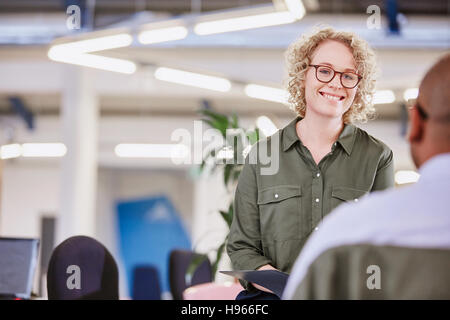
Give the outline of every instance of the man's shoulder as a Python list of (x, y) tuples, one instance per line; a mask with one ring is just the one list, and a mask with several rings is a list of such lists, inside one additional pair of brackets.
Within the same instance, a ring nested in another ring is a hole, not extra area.
[(323, 220), (315, 234), (311, 239), (319, 244), (316, 249), (323, 252), (333, 246), (367, 242), (371, 242), (378, 237), (395, 218), (395, 214), (404, 206), (406, 200), (410, 199), (411, 187), (405, 187), (400, 190), (396, 190), (392, 189), (374, 192), (360, 199), (359, 203), (345, 203), (341, 205), (333, 211)]

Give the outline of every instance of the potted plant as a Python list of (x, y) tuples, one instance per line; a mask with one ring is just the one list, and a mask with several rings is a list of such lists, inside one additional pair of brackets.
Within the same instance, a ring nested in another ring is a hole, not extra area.
[[(250, 147), (260, 139), (260, 133), (258, 128), (252, 129), (245, 129), (240, 127), (237, 115), (233, 113), (232, 115), (227, 115), (214, 111), (206, 103), (206, 107), (198, 110), (202, 117), (202, 121), (218, 131), (222, 135), (224, 143), (222, 146), (207, 151), (202, 160), (199, 170), (201, 174), (206, 170), (212, 173), (221, 168), (223, 175), (223, 183), (229, 195), (229, 202), (227, 211), (218, 210), (218, 212), (224, 220), (229, 229), (233, 219), (233, 195), (240, 174), (243, 167), (243, 163), (237, 159), (245, 158), (245, 154), (249, 151)], [(208, 258), (206, 255), (195, 254), (186, 272), (186, 279), (190, 280), (199, 265)], [(228, 240), (228, 234), (216, 250), (215, 260), (212, 263), (213, 280), (217, 272), (219, 262), (220, 262)], [(230, 132), (235, 132), (239, 131), (245, 135), (247, 147), (243, 146), (241, 139), (234, 139), (235, 136), (231, 135), (232, 139), (226, 134)], [(218, 159), (218, 155), (223, 154), (224, 151), (233, 156), (228, 157), (225, 162)], [(244, 154), (238, 154), (243, 151)]]

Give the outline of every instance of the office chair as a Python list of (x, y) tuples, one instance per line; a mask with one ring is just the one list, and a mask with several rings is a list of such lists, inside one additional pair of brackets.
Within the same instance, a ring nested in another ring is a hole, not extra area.
[(198, 257), (198, 254), (188, 250), (175, 249), (171, 251), (169, 261), (169, 277), (171, 293), (174, 300), (183, 300), (183, 293), (186, 288), (198, 284), (212, 282), (212, 268), (209, 259), (206, 258), (197, 268), (192, 277), (190, 283), (186, 283), (186, 271), (191, 261), (195, 256)]
[(118, 291), (118, 269), (115, 260), (106, 248), (99, 242), (92, 238), (84, 236), (76, 236), (67, 239), (56, 247), (53, 252), (49, 263), (47, 275), (47, 288), (49, 300), (118, 300), (119, 296)]
[(161, 291), (160, 287), (158, 271), (154, 266), (150, 265), (142, 265), (134, 268), (133, 273), (133, 279), (132, 300), (161, 300)]

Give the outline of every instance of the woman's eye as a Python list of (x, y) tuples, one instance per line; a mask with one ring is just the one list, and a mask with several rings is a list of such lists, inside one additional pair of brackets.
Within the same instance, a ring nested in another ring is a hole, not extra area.
[(326, 75), (330, 74), (330, 70), (324, 69), (319, 69), (319, 72)]
[(344, 74), (344, 78), (347, 80), (354, 80), (355, 78), (355, 76), (351, 74)]

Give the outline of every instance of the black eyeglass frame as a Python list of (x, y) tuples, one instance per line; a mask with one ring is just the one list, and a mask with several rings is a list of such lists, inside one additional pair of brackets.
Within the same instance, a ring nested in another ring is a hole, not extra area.
[(427, 120), (429, 118), (428, 114), (418, 102), (417, 99), (416, 101), (412, 107), (413, 108), (415, 107), (418, 111), (419, 115), (423, 120)]
[[(328, 83), (332, 81), (336, 75), (336, 74), (340, 74), (340, 77), (339, 77), (341, 85), (345, 88), (350, 89), (352, 89), (356, 87), (360, 82), (363, 77), (358, 74), (354, 72), (341, 72), (337, 71), (330, 67), (325, 65), (313, 65), (311, 64), (308, 66), (316, 68), (315, 69), (315, 75), (317, 80), (323, 83)], [(349, 73), (354, 74), (358, 77), (358, 81), (357, 82), (353, 87), (349, 87), (344, 85), (342, 79), (342, 77), (344, 73)], [(326, 81), (320, 80), (317, 73), (318, 73), (318, 68), (320, 67), (324, 67), (332, 70), (333, 72), (333, 74), (330, 80), (328, 81)]]

